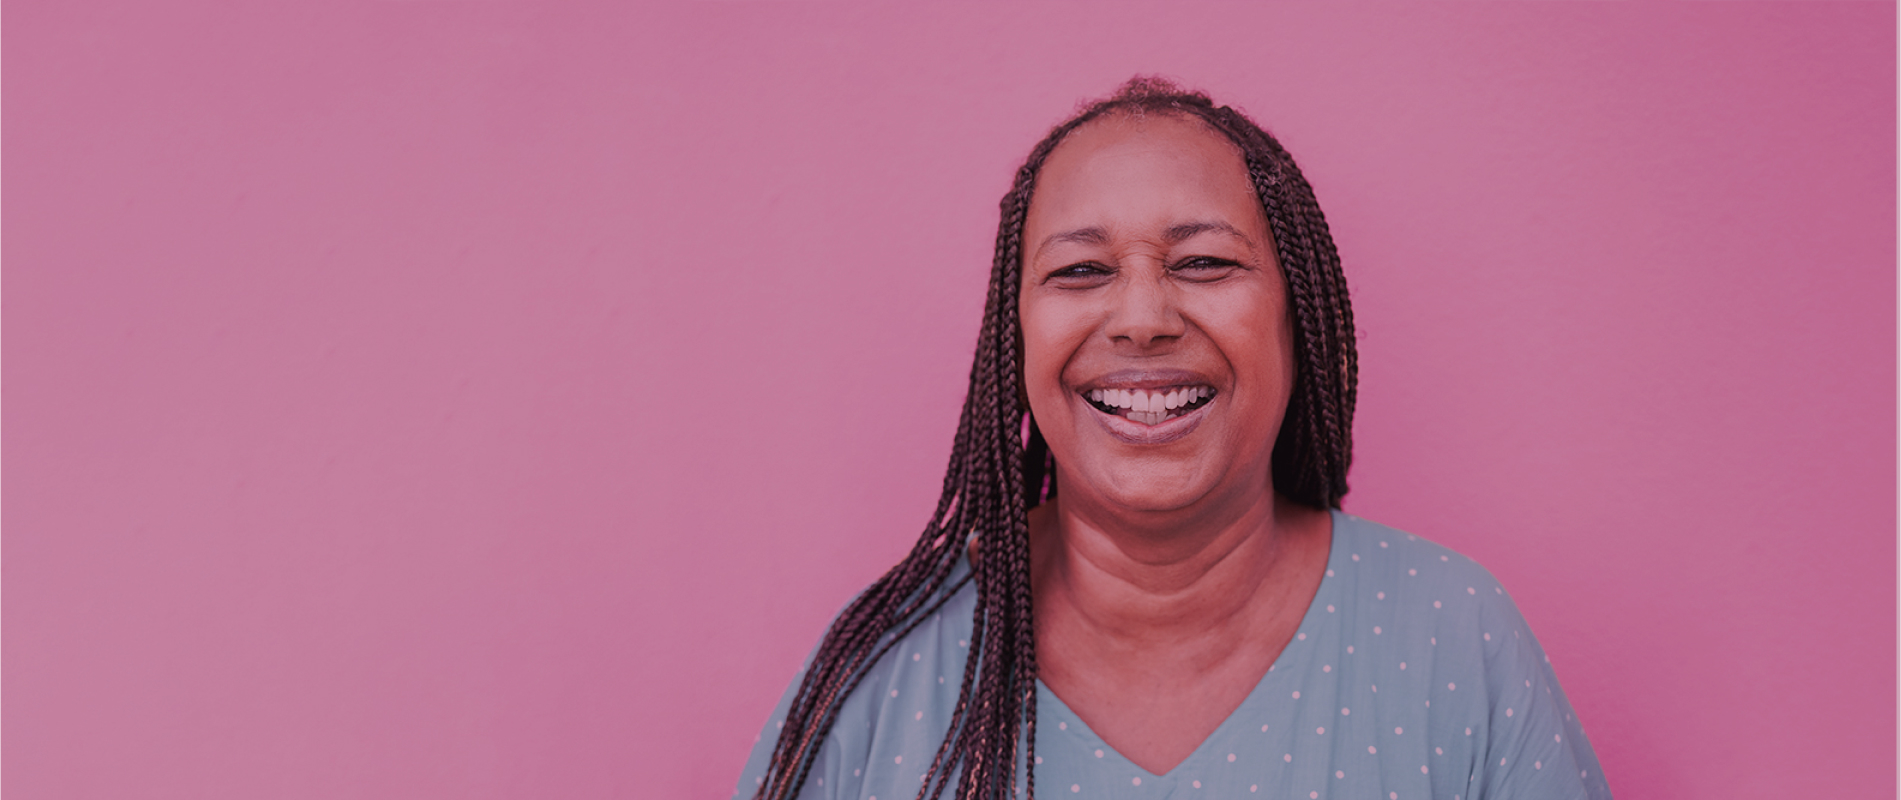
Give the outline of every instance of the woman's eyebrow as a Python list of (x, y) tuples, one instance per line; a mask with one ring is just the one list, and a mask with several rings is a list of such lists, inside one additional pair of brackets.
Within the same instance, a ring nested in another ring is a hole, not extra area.
[(1244, 240), (1248, 239), (1242, 232), (1227, 223), (1218, 221), (1198, 221), (1174, 225), (1165, 230), (1164, 235), (1165, 242), (1172, 245), (1205, 232), (1218, 232), (1225, 233)]
[(1100, 227), (1093, 226), (1055, 233), (1045, 238), (1038, 246), (1039, 251), (1057, 243), (1075, 243), (1097, 245), (1103, 245), (1108, 243), (1109, 237), (1106, 230)]

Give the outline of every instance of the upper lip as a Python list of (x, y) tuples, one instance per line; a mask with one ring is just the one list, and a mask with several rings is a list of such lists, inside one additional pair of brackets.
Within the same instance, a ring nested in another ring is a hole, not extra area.
[(1189, 370), (1166, 368), (1118, 370), (1098, 377), (1080, 385), (1078, 391), (1084, 393), (1097, 389), (1140, 389), (1151, 390), (1187, 386), (1213, 386), (1214, 382), (1206, 376)]

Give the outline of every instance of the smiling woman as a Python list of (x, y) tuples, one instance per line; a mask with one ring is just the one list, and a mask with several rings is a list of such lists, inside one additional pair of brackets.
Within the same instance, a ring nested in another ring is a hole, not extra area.
[(1311, 189), (1281, 145), (1236, 111), (1154, 79), (1138, 79), (1051, 132), (1031, 153), (1004, 202), (985, 320), (942, 499), (913, 552), (845, 608), (774, 715), (742, 776), (739, 793), (767, 797), (937, 797), (954, 784), (957, 797), (1033, 796), (1039, 783), (1062, 794), (1153, 798), (1262, 792), (1277, 797), (1609, 797), (1594, 755), (1537, 642), (1498, 582), (1472, 561), (1419, 538), (1342, 513), (1356, 378), (1352, 320), (1338, 257)]

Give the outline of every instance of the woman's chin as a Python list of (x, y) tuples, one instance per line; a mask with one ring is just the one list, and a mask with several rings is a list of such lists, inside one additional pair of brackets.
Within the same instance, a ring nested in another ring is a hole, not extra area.
[(1213, 486), (1204, 478), (1205, 472), (1182, 464), (1148, 465), (1122, 463), (1112, 466), (1084, 479), (1092, 482), (1100, 501), (1109, 508), (1138, 513), (1166, 513), (1190, 508), (1208, 496)]

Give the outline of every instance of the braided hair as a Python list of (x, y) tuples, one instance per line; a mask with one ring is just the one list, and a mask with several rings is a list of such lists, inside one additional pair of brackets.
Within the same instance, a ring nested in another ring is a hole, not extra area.
[[(1272, 487), (1290, 500), (1319, 509), (1337, 507), (1346, 490), (1358, 366), (1347, 289), (1334, 244), (1311, 187), (1281, 144), (1240, 112), (1159, 78), (1138, 77), (1055, 128), (1030, 153), (1004, 198), (982, 327), (942, 492), (929, 522), (909, 554), (850, 604), (836, 619), (812, 659), (788, 711), (757, 799), (780, 800), (797, 796), (842, 704), (880, 657), (970, 581), (975, 583), (977, 601), (965, 670), (946, 735), (925, 775), (918, 798), (939, 798), (954, 778), (956, 798), (1004, 800), (1016, 792), (1033, 799), (1037, 677), (1027, 512), (1056, 494), (1053, 456), (1028, 412), (1023, 387), (1019, 304), (1023, 228), (1040, 167), (1068, 133), (1107, 114), (1167, 114), (1197, 119), (1236, 144), (1268, 220), (1287, 288), (1297, 364), (1294, 388), (1271, 454)], [(973, 535), (982, 554), (962, 580), (949, 580)]]

